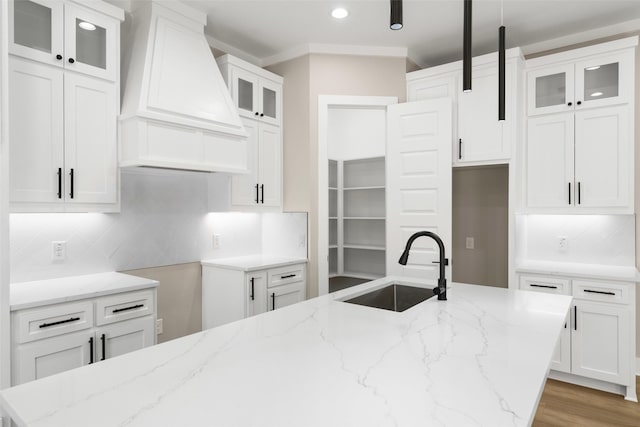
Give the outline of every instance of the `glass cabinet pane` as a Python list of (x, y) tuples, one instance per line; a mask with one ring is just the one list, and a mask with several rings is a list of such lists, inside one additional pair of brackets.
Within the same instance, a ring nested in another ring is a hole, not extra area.
[(276, 119), (276, 92), (263, 86), (263, 111), (264, 115)]
[(240, 78), (238, 80), (238, 108), (243, 109), (249, 111), (254, 111), (253, 102), (253, 83)]
[(107, 45), (107, 33), (106, 29), (93, 23), (76, 18), (75, 22), (76, 26), (76, 61), (99, 68), (106, 69)]
[(535, 87), (535, 104), (536, 108), (540, 108), (564, 104), (566, 101), (566, 73), (558, 73), (556, 74), (541, 76), (536, 78)]
[(50, 8), (27, 0), (16, 0), (14, 3), (14, 43), (45, 52), (51, 53), (52, 49), (52, 12)]
[(587, 102), (605, 98), (616, 97), (619, 95), (619, 65), (617, 62), (604, 65), (592, 66), (584, 68), (584, 101)]

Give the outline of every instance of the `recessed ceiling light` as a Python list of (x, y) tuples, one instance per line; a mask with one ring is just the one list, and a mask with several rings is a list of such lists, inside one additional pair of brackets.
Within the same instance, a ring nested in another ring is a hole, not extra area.
[(591, 97), (598, 97), (603, 95), (603, 92), (595, 92), (591, 94)]
[(331, 13), (332, 17), (336, 18), (337, 19), (343, 19), (347, 17), (349, 13), (346, 9), (342, 8), (334, 8)]
[(83, 21), (78, 24), (78, 26), (84, 30), (93, 31), (97, 28), (96, 27), (94, 24), (84, 21)]
[(600, 66), (590, 66), (592, 67), (587, 67), (586, 69), (587, 71), (591, 71), (596, 70), (600, 68)]

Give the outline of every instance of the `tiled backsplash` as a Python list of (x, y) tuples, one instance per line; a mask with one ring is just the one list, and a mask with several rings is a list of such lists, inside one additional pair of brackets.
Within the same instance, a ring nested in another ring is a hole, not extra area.
[[(517, 220), (518, 238), (517, 259), (596, 264), (622, 266), (635, 266), (635, 217), (631, 215), (518, 215)], [(566, 237), (566, 249), (559, 249), (559, 237)]]
[[(307, 213), (268, 214), (248, 213), (208, 213), (209, 174), (147, 170), (122, 172), (122, 208), (120, 214), (12, 214), (10, 218), (11, 236), (11, 281), (16, 282), (108, 271), (119, 271), (198, 261), (202, 259), (258, 253), (264, 250), (274, 254), (306, 257)], [(51, 261), (51, 241), (66, 241), (66, 260), (62, 262)], [(213, 233), (220, 234), (220, 249), (213, 249)]]

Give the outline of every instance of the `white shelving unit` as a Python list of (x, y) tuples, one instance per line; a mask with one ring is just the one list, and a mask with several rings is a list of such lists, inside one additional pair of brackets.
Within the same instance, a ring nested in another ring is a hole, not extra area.
[(386, 247), (385, 238), (385, 157), (370, 158), (347, 160), (329, 160), (329, 185), (328, 189), (329, 203), (329, 278), (342, 277), (371, 280), (385, 276)]

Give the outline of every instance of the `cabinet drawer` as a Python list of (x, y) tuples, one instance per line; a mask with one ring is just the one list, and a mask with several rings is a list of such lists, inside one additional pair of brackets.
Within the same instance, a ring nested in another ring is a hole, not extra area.
[(630, 284), (620, 284), (582, 280), (573, 280), (573, 296), (580, 299), (604, 302), (624, 304), (630, 304), (630, 297), (629, 286), (633, 286)]
[(568, 279), (532, 276), (520, 276), (520, 289), (539, 292), (551, 293), (563, 295), (571, 295), (570, 282)]
[(152, 289), (142, 291), (126, 293), (100, 298), (96, 300), (96, 325), (102, 325), (139, 317), (149, 315), (154, 313), (155, 306)]
[(268, 288), (297, 282), (306, 280), (305, 273), (305, 268), (304, 264), (296, 264), (298, 265), (293, 265), (275, 269), (268, 270)]
[(93, 305), (91, 301), (83, 301), (83, 302), (64, 304), (26, 310), (21, 310), (14, 314), (14, 338), (17, 343), (23, 343), (68, 333), (93, 327)]

